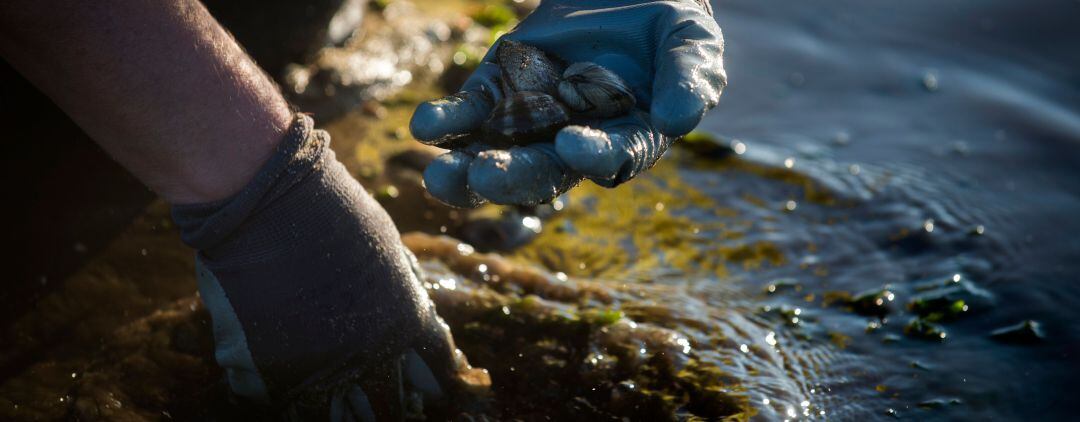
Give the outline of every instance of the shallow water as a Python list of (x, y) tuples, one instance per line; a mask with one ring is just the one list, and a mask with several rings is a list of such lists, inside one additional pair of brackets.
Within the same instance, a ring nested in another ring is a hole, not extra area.
[[(632, 279), (673, 287), (650, 299), (707, 325), (696, 328), (675, 320), (669, 322), (699, 343), (726, 370), (737, 372), (761, 418), (897, 416), (914, 419), (1008, 419), (1071, 414), (1067, 401), (1080, 367), (1072, 361), (1080, 350), (1080, 295), (1073, 284), (1079, 269), (1080, 243), (1074, 236), (1080, 226), (1080, 49), (1080, 28), (1074, 24), (1080, 5), (1072, 1), (1044, 1), (1033, 4), (1003, 1), (909, 2), (824, 1), (808, 3), (745, 0), (717, 2), (715, 8), (726, 37), (730, 88), (700, 128), (745, 151), (733, 159), (706, 160), (677, 149), (647, 177), (612, 192), (586, 186), (564, 198), (566, 212), (547, 223), (543, 235), (514, 254), (517, 258), (569, 274), (621, 283)], [(968, 308), (958, 318), (940, 323), (945, 339), (927, 340), (903, 332), (913, 314), (904, 305), (956, 280), (977, 293), (965, 297)], [(892, 294), (892, 311), (883, 318), (860, 315), (828, 299), (885, 286)], [(1027, 319), (1041, 321), (1047, 337), (1036, 345), (1003, 344), (988, 337), (991, 330)], [(717, 338), (748, 346), (752, 353), (730, 353)], [(789, 307), (780, 318), (760, 308)], [(775, 294), (764, 291), (777, 280), (783, 281)]]

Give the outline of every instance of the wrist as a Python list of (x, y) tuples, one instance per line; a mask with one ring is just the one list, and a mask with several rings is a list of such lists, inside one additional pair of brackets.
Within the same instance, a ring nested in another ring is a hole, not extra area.
[(193, 143), (187, 153), (177, 159), (174, 172), (162, 174), (158, 183), (148, 179), (147, 184), (170, 204), (190, 204), (216, 202), (236, 195), (251, 181), (272, 155), (289, 131), (291, 117), (286, 109), (265, 118), (260, 125), (242, 121), (227, 130), (215, 129), (213, 135), (200, 136), (198, 131), (193, 131), (193, 138), (202, 140)]

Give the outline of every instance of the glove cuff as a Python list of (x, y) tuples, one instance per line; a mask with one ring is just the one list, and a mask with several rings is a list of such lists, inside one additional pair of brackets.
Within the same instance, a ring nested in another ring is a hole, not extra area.
[[(175, 205), (172, 209), (172, 216), (179, 229), (184, 243), (196, 250), (204, 251), (209, 250), (220, 244), (253, 213), (265, 204), (269, 203), (282, 192), (287, 190), (309, 173), (313, 163), (319, 159), (321, 150), (329, 144), (327, 139), (312, 136), (314, 121), (304, 114), (297, 114), (271, 158), (263, 165), (256, 176), (238, 194), (223, 200), (208, 203)], [(295, 171), (298, 169), (309, 169), (306, 171)], [(284, 171), (291, 167), (292, 171)]]

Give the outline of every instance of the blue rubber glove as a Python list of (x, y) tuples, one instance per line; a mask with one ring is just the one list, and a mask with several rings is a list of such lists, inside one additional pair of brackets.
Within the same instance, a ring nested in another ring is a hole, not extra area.
[(311, 118), (300, 115), (273, 156), (238, 195), (217, 203), (173, 206), (173, 215), (184, 241), (197, 250), (196, 266), (200, 292), (212, 318), (217, 362), (225, 369), (230, 388), (236, 395), (290, 414), (299, 420), (399, 420), (402, 415), (402, 391), (406, 385), (430, 397), (468, 391), (469, 384), (462, 375), (475, 372), (456, 349), (448, 329), (437, 314), (420, 281), (418, 265), (403, 245), (391, 219), (334, 157), (326, 132), (313, 130)]
[(544, 0), (534, 12), (496, 43), (509, 39), (531, 44), (570, 62), (591, 61), (614, 71), (631, 86), (639, 109), (627, 115), (584, 126), (569, 126), (560, 131), (552, 143), (514, 147), (504, 151), (487, 148), (475, 132), (502, 96), (499, 86), (500, 72), (492, 48), (459, 93), (419, 105), (410, 124), (411, 133), (421, 142), (455, 150), (435, 160), (425, 172), (425, 182), (430, 192), (442, 201), (458, 207), (474, 207), (486, 201), (504, 204), (533, 204), (551, 200), (586, 177), (603, 186), (615, 187), (651, 167), (663, 154), (673, 140), (691, 131), (709, 109), (716, 105), (727, 78), (722, 61), (723, 37), (706, 0)]

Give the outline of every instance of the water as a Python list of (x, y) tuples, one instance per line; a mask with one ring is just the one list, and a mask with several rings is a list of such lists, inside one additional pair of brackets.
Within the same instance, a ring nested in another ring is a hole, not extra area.
[[(684, 320), (669, 322), (705, 346), (697, 350), (741, 377), (748, 396), (763, 418), (820, 417), (831, 419), (896, 416), (907, 419), (1014, 419), (1069, 415), (1080, 348), (1080, 294), (1073, 284), (1080, 271), (1080, 146), (1080, 28), (1074, 24), (1080, 8), (1075, 1), (1008, 2), (850, 1), (783, 2), (742, 0), (718, 2), (714, 7), (727, 39), (726, 55), (731, 83), (718, 108), (707, 116), (700, 129), (746, 147), (736, 159), (704, 160), (676, 150), (650, 175), (615, 192), (586, 187), (569, 195), (564, 215), (549, 222), (545, 234), (515, 256), (571, 275), (623, 282), (633, 279), (672, 287), (650, 300), (678, 309)], [(990, 293), (968, 299), (969, 311), (942, 325), (945, 341), (922, 340), (902, 333), (913, 312), (903, 309), (927, 284), (944, 285), (955, 279)], [(856, 293), (885, 286), (894, 294), (893, 309), (884, 322), (826, 303), (839, 292)], [(991, 330), (1027, 319), (1040, 320), (1048, 336), (1038, 345), (1010, 345), (989, 339)], [(797, 289), (764, 292), (776, 279), (799, 284)], [(773, 317), (782, 305), (789, 308), (779, 319)]]

